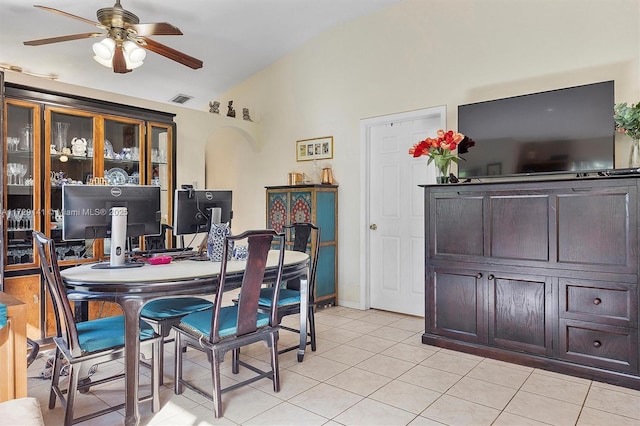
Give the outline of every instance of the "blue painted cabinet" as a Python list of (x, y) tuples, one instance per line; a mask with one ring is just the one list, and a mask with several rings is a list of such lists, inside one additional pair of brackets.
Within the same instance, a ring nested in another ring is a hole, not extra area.
[(320, 244), (316, 277), (315, 300), (318, 305), (336, 305), (338, 297), (338, 187), (334, 185), (296, 185), (292, 186), (272, 186), (266, 187), (266, 223), (267, 227), (282, 233), (284, 225), (299, 222), (311, 222), (318, 226), (321, 231), (320, 241), (311, 241), (310, 249), (315, 248), (315, 244)]

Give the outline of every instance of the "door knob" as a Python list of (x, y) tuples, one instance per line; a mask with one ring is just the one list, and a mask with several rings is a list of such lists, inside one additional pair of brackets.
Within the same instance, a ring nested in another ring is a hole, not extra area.
[(370, 227), (371, 230), (377, 230), (377, 225), (375, 224), (371, 224)]

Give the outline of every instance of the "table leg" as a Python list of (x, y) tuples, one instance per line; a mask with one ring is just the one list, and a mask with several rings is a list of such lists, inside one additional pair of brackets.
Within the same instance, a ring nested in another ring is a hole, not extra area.
[(143, 303), (140, 299), (130, 298), (119, 302), (123, 310), (125, 319), (125, 380), (126, 384), (125, 391), (125, 426), (138, 426), (140, 418), (138, 403), (139, 377), (139, 363), (140, 343), (139, 316)]
[(307, 341), (308, 306), (309, 298), (309, 285), (308, 281), (309, 277), (309, 269), (307, 266), (305, 275), (300, 278), (300, 344), (297, 356), (298, 362), (302, 362), (304, 357)]

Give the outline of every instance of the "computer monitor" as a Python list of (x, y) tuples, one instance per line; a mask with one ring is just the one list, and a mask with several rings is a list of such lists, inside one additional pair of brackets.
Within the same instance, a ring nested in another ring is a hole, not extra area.
[(233, 217), (232, 204), (232, 191), (228, 190), (212, 190), (176, 189), (174, 196), (174, 206), (173, 231), (174, 235), (178, 235), (195, 234), (203, 232), (208, 232), (211, 221), (212, 209), (216, 208), (220, 208), (220, 223), (230, 223)]
[(62, 198), (63, 222), (62, 236), (63, 240), (71, 240), (105, 238), (111, 238), (112, 207), (127, 207), (126, 238), (161, 234), (161, 228), (160, 188), (156, 186), (133, 185), (113, 186), (91, 185), (63, 185), (62, 190)]

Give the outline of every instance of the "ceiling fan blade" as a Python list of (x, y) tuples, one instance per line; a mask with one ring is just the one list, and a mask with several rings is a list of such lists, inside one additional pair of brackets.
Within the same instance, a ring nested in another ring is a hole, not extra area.
[(168, 23), (164, 22), (165, 23), (127, 24), (126, 23), (125, 28), (134, 30), (137, 36), (141, 36), (164, 35), (183, 35), (180, 29)]
[(34, 7), (58, 14), (87, 23), (87, 24), (95, 26), (102, 29), (107, 28), (98, 22), (87, 19), (53, 8), (45, 6), (39, 5), (34, 5)]
[(167, 46), (150, 39), (141, 36), (142, 43), (140, 43), (141, 46), (155, 53), (159, 54), (193, 69), (197, 69), (203, 67), (203, 61), (185, 54)]
[(123, 49), (121, 45), (116, 45), (113, 58), (113, 69), (115, 73), (120, 73), (122, 74), (130, 72), (132, 70), (127, 68), (126, 61), (124, 55)]
[(26, 41), (25, 40), (24, 45), (31, 46), (36, 46), (53, 43), (75, 40), (87, 38), (100, 37), (106, 35), (102, 33), (81, 33), (77, 34), (62, 36)]

